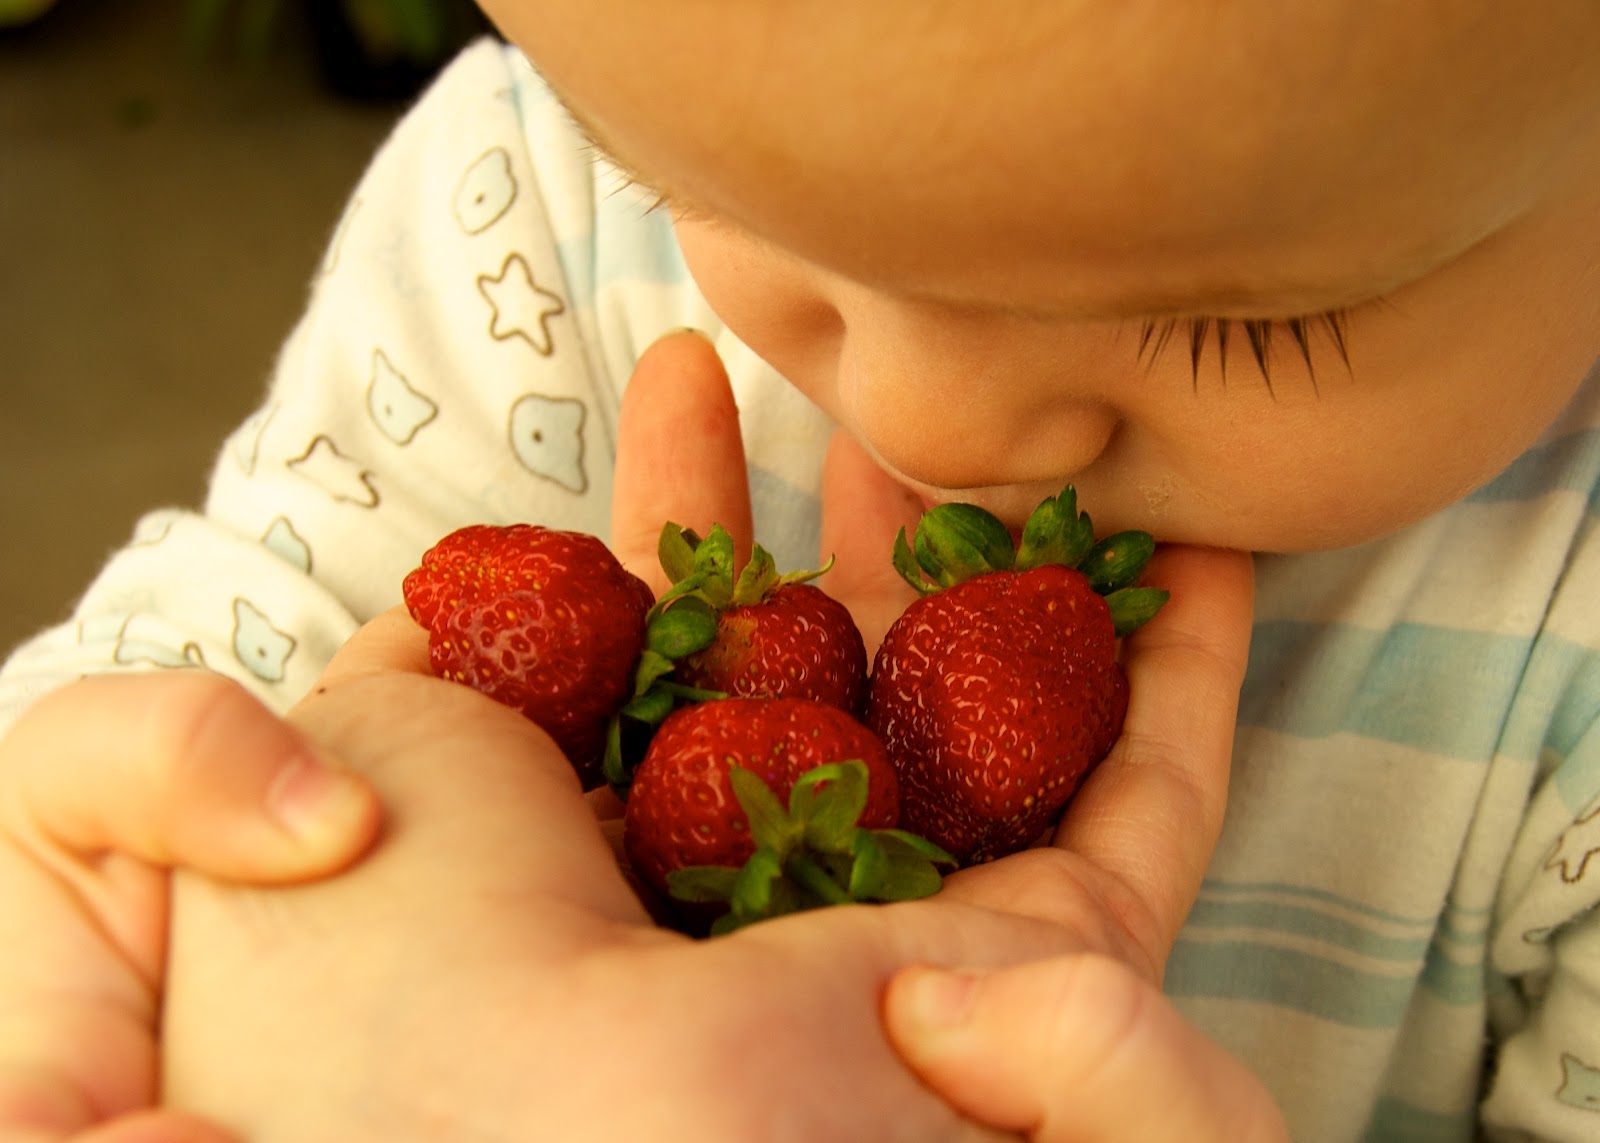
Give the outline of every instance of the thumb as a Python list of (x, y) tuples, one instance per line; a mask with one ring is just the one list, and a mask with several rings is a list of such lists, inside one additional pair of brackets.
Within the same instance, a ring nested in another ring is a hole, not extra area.
[(89, 678), (44, 698), (21, 719), (0, 746), (0, 821), (22, 843), (88, 859), (113, 850), (154, 865), (189, 867), (217, 878), (260, 882), (297, 881), (334, 872), (358, 856), (376, 836), (380, 807), (367, 784), (326, 762), (305, 736), (263, 706), (238, 684), (208, 672), (183, 672)]
[(903, 970), (891, 981), (885, 997), (884, 1019), (891, 1042), (921, 1079), (958, 1110), (984, 1124), (1023, 1133), (1033, 1143), (1134, 1139), (1150, 1143), (1280, 1143), (1288, 1138), (1281, 1116), (1260, 1083), (1238, 1062), (1191, 1027), (1155, 988), (1111, 958), (1082, 953), (981, 973), (917, 967)]

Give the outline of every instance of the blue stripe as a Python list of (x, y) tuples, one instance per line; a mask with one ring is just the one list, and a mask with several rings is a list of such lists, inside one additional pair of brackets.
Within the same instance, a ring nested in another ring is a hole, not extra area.
[(1246, 928), (1291, 934), (1324, 942), (1363, 956), (1413, 965), (1419, 964), (1429, 949), (1429, 936), (1402, 937), (1378, 933), (1354, 921), (1334, 916), (1322, 910), (1280, 902), (1262, 901), (1219, 902), (1202, 897), (1192, 909), (1188, 921), (1189, 926), (1198, 929)]
[(1481, 948), (1473, 950), (1475, 954), (1470, 960), (1462, 961), (1446, 955), (1438, 942), (1429, 948), (1420, 979), (1421, 986), (1444, 1003), (1464, 1007), (1482, 1003), (1486, 995), (1486, 982)]
[(1209, 877), (1202, 884), (1201, 894), (1220, 896), (1275, 894), (1293, 896), (1329, 904), (1394, 925), (1408, 925), (1430, 931), (1437, 920), (1433, 914), (1401, 914), (1392, 912), (1367, 902), (1343, 896), (1319, 887), (1280, 881), (1226, 881)]
[(1552, 491), (1580, 492), (1592, 496), (1600, 480), (1600, 430), (1588, 429), (1528, 450), (1495, 479), (1470, 497), (1470, 501), (1483, 503), (1534, 500)]
[[(1511, 697), (1516, 692), (1529, 656), (1527, 638), (1403, 623), (1382, 632), (1348, 625), (1269, 621), (1255, 625), (1240, 713), (1240, 722), (1303, 737), (1324, 737), (1345, 731), (1469, 761), (1485, 761), (1495, 753)], [(1314, 679), (1316, 685), (1285, 690), (1282, 679)]]
[[(814, 568), (828, 555), (820, 552), (820, 498), (799, 488), (768, 470), (747, 463), (747, 473), (756, 530), (762, 544), (773, 556), (779, 567), (793, 569)], [(773, 526), (779, 521), (786, 526), (780, 530)]]
[(1476, 1133), (1476, 1110), (1471, 1106), (1449, 1113), (1428, 1110), (1392, 1096), (1384, 1096), (1378, 1101), (1363, 1137), (1363, 1143), (1454, 1143), (1475, 1138)]
[(1180, 938), (1168, 960), (1164, 991), (1175, 998), (1198, 997), (1232, 999), (1289, 1008), (1350, 1027), (1389, 1030), (1399, 1025), (1415, 990), (1415, 979), (1362, 971), (1303, 951), (1241, 941), (1198, 941)]

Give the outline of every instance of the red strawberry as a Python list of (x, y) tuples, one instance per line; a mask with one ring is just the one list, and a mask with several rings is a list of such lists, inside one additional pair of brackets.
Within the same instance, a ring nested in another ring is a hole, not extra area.
[(526, 715), (551, 734), (588, 786), (598, 785), (609, 721), (634, 692), (635, 672), (644, 645), (646, 616), (654, 601), (647, 584), (624, 569), (598, 537), (519, 523), (511, 526), (474, 525), (453, 532), (429, 550), (403, 583), (403, 594), (412, 616), (429, 631), (429, 660), (436, 675), (471, 686)]
[(859, 715), (865, 697), (867, 666), (864, 642), (847, 608), (810, 582), (828, 568), (779, 575), (771, 555), (758, 544), (736, 580), (733, 574), (734, 553), (731, 537), (718, 525), (702, 542), (676, 525), (667, 524), (659, 543), (662, 565), (675, 584), (662, 600), (673, 609), (703, 604), (717, 621), (714, 642), (676, 662), (672, 678), (686, 686), (737, 696), (776, 696), (814, 699)]
[(925, 895), (937, 889), (940, 878), (930, 862), (948, 857), (895, 829), (899, 793), (894, 771), (877, 737), (848, 714), (831, 705), (793, 698), (731, 698), (702, 702), (676, 710), (661, 724), (635, 774), (626, 807), (624, 845), (634, 872), (653, 889), (689, 901), (720, 901), (732, 906), (720, 929), (799, 909), (852, 900), (882, 900)]
[(894, 564), (923, 594), (892, 624), (876, 657), (869, 693), (868, 724), (882, 736), (901, 778), (904, 824), (967, 863), (986, 861), (1023, 848), (1039, 836), (1120, 734), (1127, 701), (1127, 680), (1116, 658), (1116, 638), (1148, 620), (1166, 599), (1166, 592), (1131, 586), (1154, 550), (1146, 532), (1119, 533), (1095, 545), (1090, 517), (1076, 512), (1075, 492), (1071, 487), (1038, 507), (1024, 530), (1019, 553), (1001, 522), (972, 505), (946, 504), (928, 511), (917, 528), (914, 551), (900, 532)]

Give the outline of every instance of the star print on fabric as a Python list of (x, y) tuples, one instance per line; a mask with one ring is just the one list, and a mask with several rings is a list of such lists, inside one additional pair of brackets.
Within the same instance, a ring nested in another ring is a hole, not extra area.
[(1600, 799), (1589, 805), (1560, 836), (1543, 866), (1547, 870), (1558, 870), (1562, 880), (1570, 884), (1579, 881), (1584, 875), (1591, 858), (1600, 852)]
[(360, 463), (342, 454), (327, 435), (317, 435), (302, 456), (287, 461), (286, 465), (294, 472), (315, 484), (335, 500), (352, 503), (365, 508), (375, 508), (379, 503), (379, 495), (372, 483), (372, 474), (363, 468)]
[(565, 312), (564, 303), (558, 295), (537, 285), (531, 268), (521, 254), (511, 254), (506, 260), (498, 276), (483, 275), (478, 278), (478, 288), (491, 307), (490, 336), (499, 341), (521, 336), (542, 356), (549, 356), (554, 350), (548, 320)]

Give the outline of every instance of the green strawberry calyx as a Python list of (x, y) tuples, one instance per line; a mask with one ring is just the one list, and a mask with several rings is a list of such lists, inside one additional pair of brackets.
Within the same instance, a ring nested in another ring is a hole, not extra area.
[(748, 562), (734, 575), (735, 554), (732, 536), (720, 525), (714, 525), (704, 539), (692, 530), (670, 522), (664, 526), (658, 540), (658, 559), (673, 585), (658, 601), (656, 608), (664, 611), (687, 597), (701, 600), (716, 612), (761, 602), (780, 586), (814, 580), (830, 570), (834, 562), (831, 557), (822, 568), (780, 574), (770, 553), (759, 544), (754, 544)]
[(806, 772), (793, 784), (786, 807), (758, 774), (734, 764), (728, 772), (734, 795), (746, 815), (756, 850), (742, 867), (688, 866), (667, 874), (669, 894), (683, 902), (724, 903), (729, 907), (711, 926), (712, 935), (727, 933), (754, 922), (804, 910), (838, 904), (907, 900), (931, 896), (943, 884), (939, 865), (955, 866), (955, 859), (938, 846), (900, 829), (868, 829), (857, 824), (867, 801), (869, 776), (866, 763), (854, 759), (820, 765)]
[(634, 695), (610, 722), (603, 764), (605, 780), (625, 800), (634, 770), (653, 731), (678, 705), (725, 697), (724, 693), (686, 686), (671, 678), (675, 662), (710, 646), (717, 636), (717, 617), (728, 608), (760, 602), (779, 586), (813, 580), (831, 568), (833, 560), (818, 569), (779, 574), (772, 556), (757, 543), (743, 569), (735, 574), (735, 550), (731, 535), (718, 523), (704, 539), (690, 529), (668, 522), (658, 536), (658, 557), (672, 584), (647, 614), (646, 643), (635, 672)]
[(919, 593), (926, 596), (983, 574), (1001, 571), (1025, 571), (1052, 564), (1074, 568), (1084, 574), (1095, 591), (1106, 599), (1118, 637), (1128, 634), (1152, 618), (1169, 597), (1168, 591), (1134, 585), (1155, 551), (1154, 539), (1148, 532), (1129, 530), (1096, 541), (1090, 515), (1078, 509), (1075, 488), (1068, 484), (1059, 495), (1042, 500), (1024, 525), (1019, 547), (1002, 521), (984, 509), (964, 502), (936, 505), (922, 515), (911, 540), (902, 527), (895, 540), (892, 557), (894, 569)]

